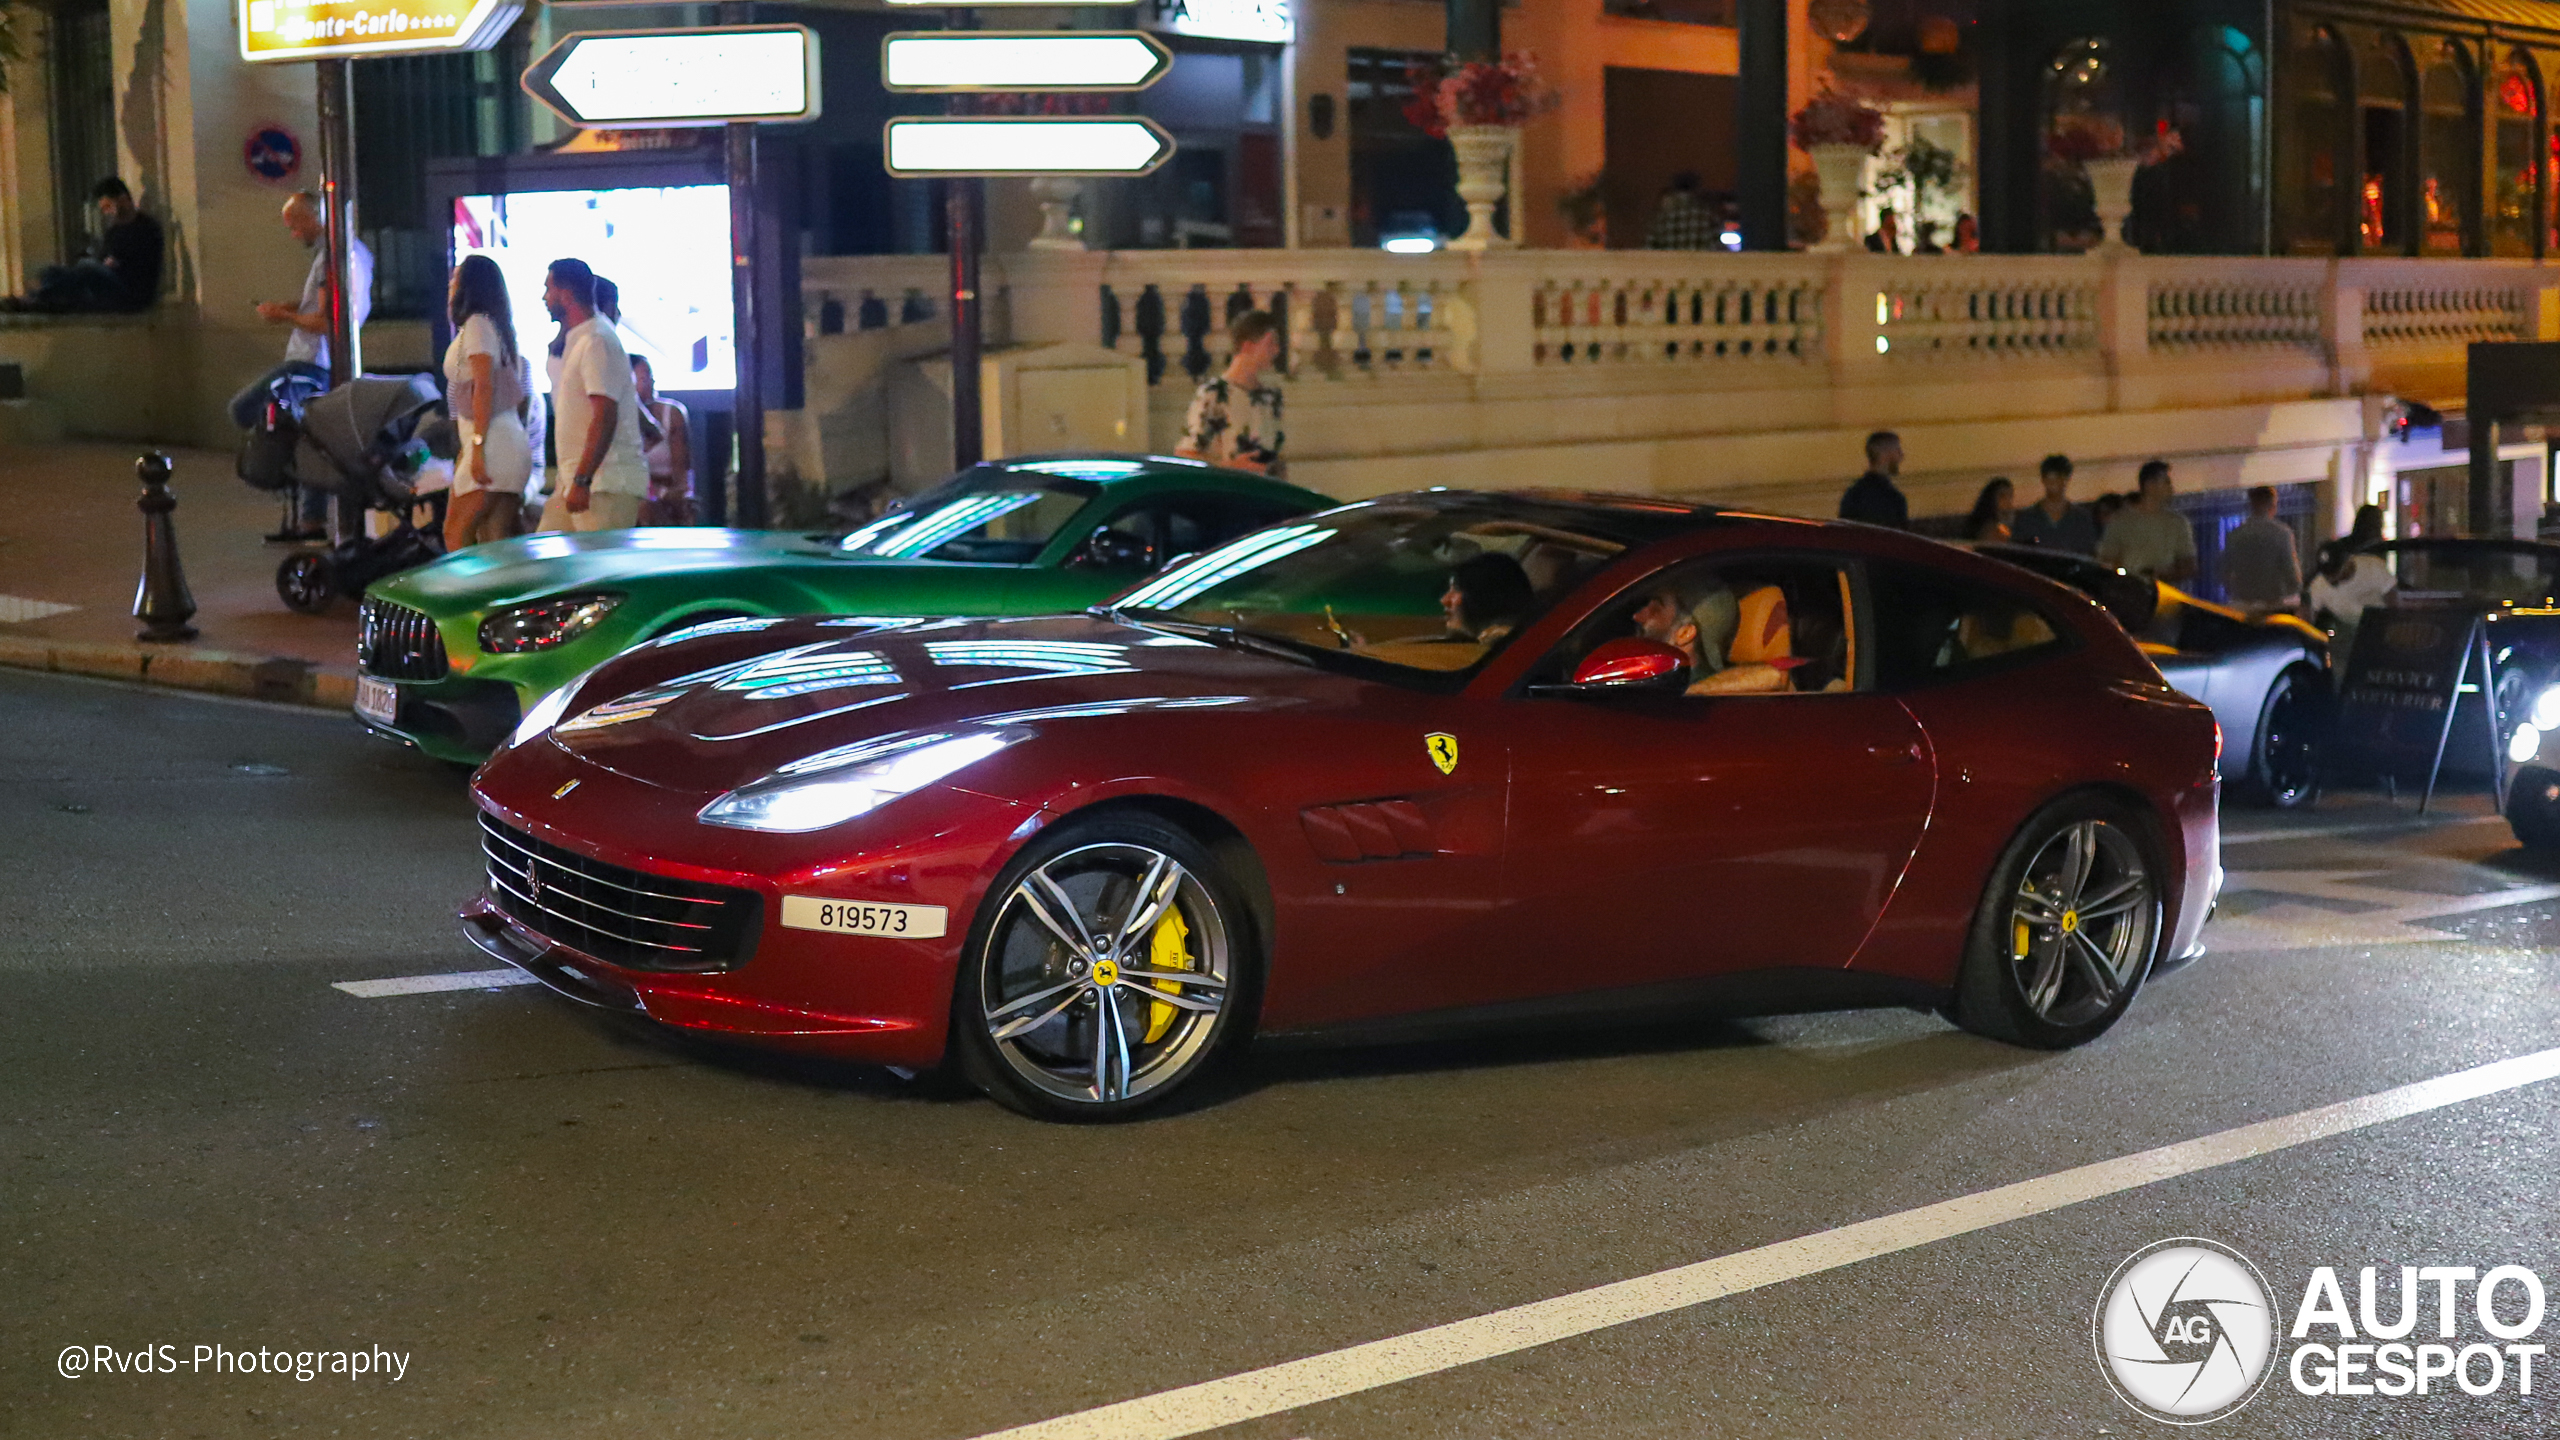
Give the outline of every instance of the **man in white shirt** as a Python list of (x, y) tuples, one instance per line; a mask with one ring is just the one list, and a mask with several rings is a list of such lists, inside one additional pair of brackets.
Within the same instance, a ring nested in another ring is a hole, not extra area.
[[(249, 431), (259, 425), (277, 379), (297, 375), (309, 378), (324, 390), (329, 382), (330, 314), (325, 214), (317, 196), (305, 190), (288, 198), (281, 211), (284, 225), (297, 241), (314, 252), (298, 302), (292, 304), (276, 301), (258, 302), (255, 310), (266, 323), (291, 326), (282, 364), (257, 378), (233, 397), (228, 410), (236, 428)], [(350, 328), (359, 331), (369, 317), (373, 284), (373, 256), (361, 240), (349, 236)], [(327, 491), (304, 490), (300, 498), (301, 532), (281, 531), (269, 539), (321, 538), (328, 500)]]
[(544, 293), (546, 310), (568, 329), (552, 400), (560, 480), (544, 508), (542, 530), (585, 532), (633, 526), (648, 489), (649, 476), (639, 428), (640, 407), (627, 351), (615, 326), (595, 311), (595, 275), (583, 261), (562, 258), (548, 268)]

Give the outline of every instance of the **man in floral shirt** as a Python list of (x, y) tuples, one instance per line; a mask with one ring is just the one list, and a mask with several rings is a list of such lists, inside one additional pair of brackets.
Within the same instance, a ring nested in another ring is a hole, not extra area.
[(1269, 312), (1256, 310), (1241, 315), (1229, 326), (1234, 355), (1225, 370), (1203, 382), (1196, 392), (1175, 454), (1254, 473), (1275, 474), (1281, 471), (1283, 397), (1277, 388), (1261, 383), (1263, 372), (1277, 360), (1283, 338)]

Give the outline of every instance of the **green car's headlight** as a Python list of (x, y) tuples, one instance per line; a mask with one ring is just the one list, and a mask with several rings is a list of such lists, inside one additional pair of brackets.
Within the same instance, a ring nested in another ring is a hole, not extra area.
[(728, 827), (786, 833), (814, 831), (854, 819), (993, 755), (1031, 732), (1024, 729), (930, 733), (851, 745), (796, 761), (754, 782), (720, 796), (697, 813), (701, 822)]
[(590, 630), (622, 602), (623, 597), (615, 594), (587, 594), (556, 597), (506, 609), (490, 616), (479, 626), (478, 637), (482, 650), (492, 654), (518, 654), (553, 648)]

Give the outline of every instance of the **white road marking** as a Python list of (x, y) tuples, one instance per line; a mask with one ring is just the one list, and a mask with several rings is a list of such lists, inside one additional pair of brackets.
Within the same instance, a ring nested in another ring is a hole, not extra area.
[(1377, 1341), (987, 1434), (977, 1440), (1170, 1440), (1398, 1383), (1926, 1245), (2025, 1218), (2560, 1077), (2560, 1049), (2551, 1049), (1810, 1235)]
[(2339, 835), (2419, 828), (2451, 828), (2468, 825), (2505, 822), (2501, 815), (2467, 816), (2448, 820), (2413, 814), (2404, 818), (2386, 821), (2359, 822), (2322, 826), (2224, 833), (2221, 838), (2223, 845), (2243, 845)]
[(9, 595), (0, 595), (0, 623), (26, 623), (73, 611), (81, 607), (74, 605)]
[(334, 983), (330, 987), (360, 998), (378, 998), (450, 991), (538, 984), (535, 976), (511, 967), (492, 970)]
[(2480, 894), (2444, 895), (2358, 883), (2389, 871), (2235, 870), (2226, 873), (2223, 896), (2252, 891), (2355, 904), (2367, 908), (2350, 913), (2284, 901), (2240, 915), (2226, 910), (2204, 931), (2210, 953), (2417, 943), (2443, 944), (2457, 937), (2418, 922), (2560, 898), (2560, 884), (2516, 886)]

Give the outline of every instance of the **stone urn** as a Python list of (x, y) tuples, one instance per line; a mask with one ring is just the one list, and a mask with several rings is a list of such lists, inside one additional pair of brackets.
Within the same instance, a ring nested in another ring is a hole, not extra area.
[(1855, 210), (1863, 190), (1864, 166), (1871, 152), (1857, 144), (1839, 143), (1813, 146), (1810, 150), (1819, 183), (1819, 200), (1827, 223), (1823, 237), (1808, 249), (1817, 253), (1841, 253), (1861, 248), (1863, 237), (1857, 233)]
[(1030, 193), (1038, 204), (1042, 218), (1042, 229), (1028, 244), (1028, 248), (1038, 250), (1082, 251), (1087, 248), (1084, 239), (1073, 226), (1073, 209), (1082, 189), (1081, 181), (1068, 177), (1047, 176), (1033, 179), (1029, 185)]
[(2093, 208), (2102, 226), (2102, 240), (2091, 253), (2104, 254), (2139, 253), (2124, 237), (2124, 228), (2132, 212), (2134, 179), (2143, 162), (2131, 157), (2090, 159), (2083, 164), (2092, 188)]
[(1456, 156), (1459, 176), (1457, 192), (1468, 208), (1469, 221), (1465, 232), (1449, 243), (1448, 250), (1473, 251), (1512, 247), (1516, 242), (1496, 232), (1493, 215), (1507, 188), (1508, 163), (1518, 132), (1512, 127), (1493, 125), (1451, 126), (1447, 134)]

